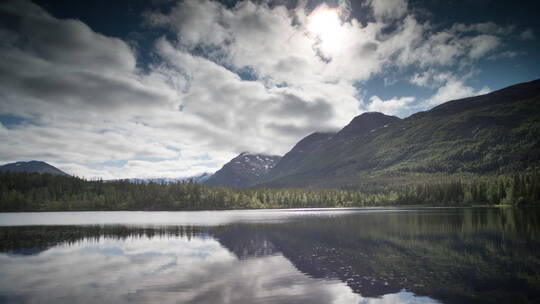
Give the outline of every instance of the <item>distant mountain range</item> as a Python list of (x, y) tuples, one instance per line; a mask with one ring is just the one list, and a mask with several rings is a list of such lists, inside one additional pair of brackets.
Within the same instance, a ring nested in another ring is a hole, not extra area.
[(205, 181), (209, 179), (212, 175), (211, 173), (206, 172), (201, 174), (187, 177), (173, 178), (134, 178), (126, 179), (131, 182), (136, 183), (140, 183), (144, 184), (154, 182), (152, 183), (164, 184), (182, 182), (204, 183)]
[[(250, 187), (254, 186), (277, 187), (357, 187), (367, 181), (384, 178), (391, 182), (397, 178), (407, 178), (424, 174), (439, 173), (447, 174), (468, 173), (476, 174), (507, 173), (540, 168), (540, 80), (511, 86), (485, 95), (446, 102), (428, 111), (416, 113), (404, 119), (373, 112), (359, 115), (337, 133), (314, 133), (304, 138), (281, 158), (273, 156), (273, 163), (268, 170), (257, 171), (256, 165), (248, 160), (243, 161), (242, 154), (232, 160), (205, 183), (213, 186)], [(253, 170), (258, 174), (249, 174)]]
[[(20, 162), (10, 163), (0, 166), (0, 172), (7, 172), (20, 173), (24, 172), (29, 173), (41, 173), (39, 174), (47, 173), (55, 175), (66, 176), (70, 175), (53, 166), (45, 162), (41, 161), (37, 161), (33, 160), (34, 161), (23, 162), (25, 161)], [(196, 183), (203, 183), (213, 175), (206, 172), (201, 174), (193, 176), (176, 178), (150, 178), (146, 179), (142, 178), (134, 178), (126, 179), (131, 182), (136, 183), (148, 183), (152, 182), (162, 184), (172, 183), (179, 182), (185, 182), (190, 181)]]
[(34, 161), (30, 161), (24, 162), (24, 161), (12, 163), (7, 164), (0, 166), (0, 172), (7, 172), (20, 173), (24, 172), (33, 173), (47, 173), (55, 175), (68, 176), (68, 174), (53, 166), (45, 162), (41, 161), (37, 161), (33, 160)]

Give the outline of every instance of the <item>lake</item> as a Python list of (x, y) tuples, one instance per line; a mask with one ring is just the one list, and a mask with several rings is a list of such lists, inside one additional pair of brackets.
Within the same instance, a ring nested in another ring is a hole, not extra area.
[(527, 303), (540, 301), (540, 213), (538, 209), (492, 208), (367, 208), (363, 209), (313, 209), (181, 212), (88, 212), (0, 213), (0, 303), (305, 303)]

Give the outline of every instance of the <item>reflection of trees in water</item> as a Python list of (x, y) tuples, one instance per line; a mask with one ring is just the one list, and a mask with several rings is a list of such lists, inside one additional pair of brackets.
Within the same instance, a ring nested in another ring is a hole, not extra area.
[[(367, 236), (357, 237), (359, 241), (355, 244), (341, 245), (351, 250), (351, 256), (357, 250), (364, 252), (374, 275), (400, 287), (412, 289), (416, 294), (427, 294), (435, 298), (454, 302), (483, 301), (487, 302), (491, 299), (499, 302), (508, 295), (516, 302), (520, 296), (526, 295), (537, 299), (540, 286), (525, 270), (533, 270), (537, 277), (540, 270), (538, 251), (539, 247), (538, 228), (535, 214), (524, 220), (522, 211), (481, 210), (467, 209), (462, 212), (451, 216), (443, 215), (408, 214), (399, 218), (392, 216), (386, 225), (383, 218), (372, 217), (372, 222), (364, 223), (356, 227), (365, 231)], [(356, 233), (347, 233), (353, 229), (336, 229), (335, 234), (344, 238), (353, 240)], [(385, 227), (380, 229), (375, 226)]]
[(241, 226), (227, 232), (227, 238), (217, 236), (224, 245), (236, 253), (237, 240), (243, 243), (251, 235), (257, 235), (257, 239), (271, 243), (301, 271), (315, 278), (338, 278), (349, 285), (354, 291), (364, 296), (377, 296), (398, 291), (405, 288), (419, 295), (425, 295), (448, 302), (457, 303), (479, 302), (484, 303), (498, 303), (508, 301), (515, 303), (536, 301), (540, 299), (540, 218), (537, 210), (493, 209), (464, 209), (456, 212), (443, 211), (353, 215), (326, 219), (307, 219), (280, 225)]
[(0, 251), (15, 254), (35, 254), (59, 245), (73, 245), (82, 242), (98, 243), (101, 239), (114, 239), (121, 240), (137, 238), (170, 237), (180, 237), (190, 239), (194, 237), (209, 237), (209, 233), (208, 228), (191, 226), (150, 226), (146, 227), (134, 226), (102, 226), (96, 225), (94, 226), (33, 226), (11, 227), (0, 227)]
[(1, 251), (33, 253), (27, 250), (42, 250), (58, 244), (71, 244), (82, 240), (98, 242), (101, 238), (172, 237), (193, 237), (212, 236), (241, 259), (281, 253), (302, 272), (314, 278), (339, 278), (362, 296), (377, 296), (398, 291), (405, 288), (419, 295), (425, 295), (447, 302), (458, 303), (477, 302), (484, 303), (511, 302), (531, 302), (540, 300), (540, 213), (534, 209), (463, 209), (450, 211), (437, 209), (429, 211), (414, 211), (355, 214), (330, 218), (305, 218), (282, 224), (239, 224), (208, 228), (192, 227), (131, 227), (119, 226), (53, 227), (32, 227), (0, 228)]

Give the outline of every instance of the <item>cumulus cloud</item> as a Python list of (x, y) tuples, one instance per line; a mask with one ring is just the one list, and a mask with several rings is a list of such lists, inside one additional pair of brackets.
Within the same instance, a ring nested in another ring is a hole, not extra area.
[(407, 11), (407, 2), (404, 0), (371, 0), (369, 2), (373, 9), (373, 13), (376, 18), (381, 19), (387, 18), (390, 19), (396, 19), (402, 17)]
[(182, 40), (184, 44), (193, 47), (200, 43), (212, 44), (217, 45), (223, 43), (227, 37), (227, 31), (223, 26), (221, 20), (224, 16), (222, 16), (222, 5), (217, 2), (207, 0), (195, 1), (190, 0), (178, 3), (168, 14), (156, 13), (146, 15), (149, 22), (154, 25), (164, 25), (169, 26), (177, 33), (178, 38)]
[(466, 74), (459, 76), (452, 72), (445, 72), (435, 69), (430, 69), (421, 73), (416, 73), (409, 78), (409, 82), (418, 86), (425, 87), (436, 91), (433, 95), (412, 105), (413, 104), (404, 105), (403, 109), (407, 110), (425, 110), (445, 102), (462, 98), (486, 94), (492, 91), (490, 88), (485, 86), (480, 89), (476, 89), (466, 84), (466, 81), (475, 75), (477, 71), (473, 70)]
[(489, 52), (494, 49), (500, 44), (500, 40), (498, 37), (490, 35), (479, 35), (471, 39), (471, 44), (472, 46), (469, 55), (472, 59), (478, 59), (484, 56)]
[[(196, 56), (176, 48), (165, 40), (161, 40), (157, 47), (165, 62), (189, 74), (189, 89), (180, 97), (184, 106), (183, 118), (190, 123), (183, 127), (198, 126), (191, 130), (195, 140), (206, 141), (209, 146), (241, 152), (245, 150), (270, 153), (284, 153), (298, 138), (318, 128), (334, 128), (332, 121), (336, 106), (322, 96), (315, 98), (296, 90), (288, 88), (266, 87), (263, 83), (255, 81), (243, 81), (238, 75), (208, 59)], [(276, 132), (276, 128), (265, 128), (269, 125), (294, 125), (304, 134)], [(169, 122), (169, 127), (178, 126), (186, 122)], [(168, 126), (155, 122), (163, 127)]]
[(27, 1), (6, 1), (0, 7), (1, 19), (11, 21), (2, 31), (13, 38), (0, 46), (0, 55), (4, 60), (0, 61), (0, 83), (2, 87), (3, 102), (0, 111), (16, 115), (42, 114), (55, 110), (59, 112), (69, 110), (71, 115), (79, 110), (108, 111), (145, 108), (149, 103), (164, 104), (173, 103), (177, 94), (166, 86), (152, 83), (152, 77), (147, 77), (137, 72), (135, 66), (136, 59), (134, 53), (126, 43), (119, 39), (107, 37), (94, 32), (83, 23), (77, 20), (57, 20), (39, 7)]
[(386, 65), (398, 65), (401, 69), (413, 66), (420, 70), (426, 70), (443, 67), (448, 68), (470, 66), (487, 54), (496, 50), (501, 46), (504, 34), (511, 32), (511, 29), (497, 27), (493, 24), (479, 24), (455, 26), (447, 29), (437, 29), (427, 22), (422, 24), (412, 15), (408, 15), (399, 25), (398, 29), (384, 37), (380, 43), (379, 50), (389, 62), (385, 62)]
[(5, 1), (0, 8), (5, 34), (12, 31), (10, 41), (4, 42), (4, 46), (16, 46), (24, 51), (30, 52), (37, 58), (57, 64), (75, 64), (87, 68), (97, 68), (109, 72), (117, 70), (130, 71), (135, 68), (135, 58), (130, 48), (122, 40), (101, 35), (94, 32), (85, 24), (77, 20), (59, 20), (54, 18), (38, 6), (26, 1)]
[(429, 86), (430, 81), (432, 76), (430, 72), (425, 71), (421, 73), (416, 73), (410, 77), (409, 82), (418, 86), (424, 87)]
[[(75, 20), (58, 20), (36, 5), (27, 1), (7, 1), (0, 5), (1, 20), (10, 20), (10, 24), (2, 24), (2, 34), (11, 38), (0, 45), (0, 83), (2, 87), (0, 113), (24, 118), (26, 123), (2, 129), (0, 135), (5, 144), (0, 147), (0, 157), (6, 162), (24, 159), (41, 159), (49, 161), (71, 173), (88, 177), (134, 177), (126, 174), (144, 175), (142, 170), (116, 170), (91, 164), (111, 161), (144, 158), (178, 159), (178, 149), (190, 150), (189, 145), (179, 140), (173, 130), (158, 130), (149, 126), (148, 122), (161, 117), (160, 113), (175, 113), (179, 95), (169, 76), (157, 70), (144, 74), (137, 70), (135, 53), (126, 43), (119, 39), (107, 37), (94, 32), (82, 22)], [(177, 170), (176, 175), (193, 172), (181, 169), (196, 167), (197, 161), (190, 167), (188, 158), (170, 170)], [(206, 167), (200, 170), (215, 170), (217, 163)], [(169, 115), (168, 119), (175, 119)]]
[(448, 77), (444, 82), (444, 84), (438, 88), (435, 94), (431, 97), (424, 101), (424, 106), (434, 106), (445, 102), (462, 98), (480, 95), (486, 94), (492, 91), (487, 87), (483, 87), (482, 89), (478, 90), (466, 85), (463, 80), (452, 77)]
[(387, 115), (395, 115), (399, 113), (407, 110), (416, 99), (413, 97), (403, 97), (399, 98), (395, 97), (388, 100), (383, 100), (376, 96), (372, 96), (370, 99), (370, 103), (368, 106), (368, 111), (374, 111), (383, 113)]

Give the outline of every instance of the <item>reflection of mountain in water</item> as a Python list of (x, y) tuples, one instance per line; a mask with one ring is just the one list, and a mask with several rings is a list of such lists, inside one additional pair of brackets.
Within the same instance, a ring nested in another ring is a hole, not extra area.
[(540, 228), (540, 218), (536, 210), (491, 209), (464, 209), (463, 211), (448, 214), (435, 211), (431, 213), (407, 213), (356, 215), (335, 218), (298, 221), (280, 225), (239, 226), (216, 236), (223, 245), (240, 257), (246, 257), (245, 252), (263, 252), (262, 248), (272, 248), (271, 253), (280, 252), (302, 272), (316, 278), (337, 278), (346, 283), (357, 293), (367, 297), (375, 297), (405, 289), (410, 290), (417, 294), (453, 303), (498, 303), (510, 300), (514, 303), (540, 301)]
[(235, 254), (239, 259), (243, 259), (273, 255), (279, 253), (280, 251), (268, 237), (268, 233), (264, 230), (259, 231), (256, 227), (245, 227), (245, 225), (239, 225), (239, 227), (234, 227), (231, 229), (227, 229), (219, 233), (215, 234), (216, 239), (231, 252)]
[[(238, 227), (216, 236), (219, 242), (241, 259), (271, 255), (281, 253), (294, 264), (298, 270), (314, 278), (337, 278), (348, 284), (355, 292), (367, 297), (375, 297), (390, 293), (395, 293), (403, 289), (385, 282), (380, 282), (375, 276), (365, 274), (370, 272), (366, 267), (370, 262), (368, 261), (354, 265), (345, 264), (351, 260), (344, 257), (343, 248), (336, 248), (335, 244), (331, 244), (303, 235), (300, 239), (297, 231), (292, 229), (287, 232), (277, 232), (273, 230), (277, 227), (269, 227), (265, 230), (258, 227)], [(357, 252), (356, 258), (365, 260), (366, 256), (361, 252)]]
[(313, 278), (338, 278), (364, 297), (374, 297), (407, 289), (418, 295), (424, 295), (450, 303), (466, 303), (535, 302), (540, 300), (540, 217), (537, 210), (496, 209), (464, 209), (459, 210), (358, 214), (329, 218), (307, 218), (283, 224), (241, 224), (207, 228), (184, 227), (139, 228), (98, 226), (86, 227), (38, 227), (0, 228), (1, 250), (15, 253), (36, 248), (42, 250), (60, 243), (76, 242), (83, 239), (106, 237), (119, 238), (138, 236), (186, 236), (191, 237), (212, 236), (240, 259), (252, 258), (281, 253), (294, 264), (297, 269)]

